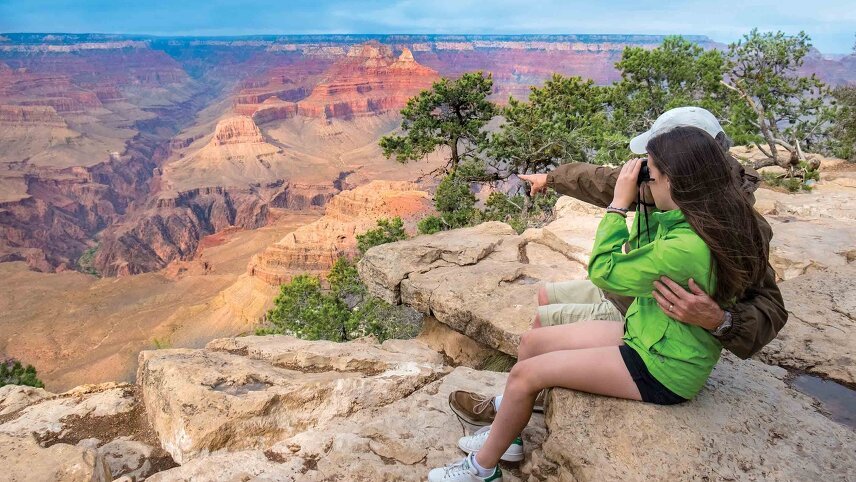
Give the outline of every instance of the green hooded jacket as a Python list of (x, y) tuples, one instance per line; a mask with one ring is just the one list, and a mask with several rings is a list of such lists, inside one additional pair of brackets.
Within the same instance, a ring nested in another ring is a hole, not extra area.
[(636, 298), (626, 312), (624, 342), (639, 354), (652, 375), (674, 393), (688, 399), (693, 398), (703, 386), (720, 356), (722, 345), (712, 334), (702, 328), (686, 324), (669, 317), (661, 309), (652, 295), (654, 281), (665, 275), (688, 290), (688, 280), (692, 277), (704, 291), (711, 295), (715, 287), (715, 277), (711, 270), (711, 254), (709, 248), (686, 221), (680, 210), (651, 213), (651, 230), (656, 226), (656, 234), (652, 233), (650, 242), (624, 253), (623, 246), (633, 237), (635, 246), (637, 238), (647, 241), (645, 234), (628, 232), (626, 219), (617, 213), (607, 213), (599, 224), (588, 268), (590, 280), (602, 290)]

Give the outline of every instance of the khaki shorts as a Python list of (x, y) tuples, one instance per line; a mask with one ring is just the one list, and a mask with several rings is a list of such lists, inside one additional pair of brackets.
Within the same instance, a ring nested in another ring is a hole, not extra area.
[(585, 320), (597, 320), (624, 321), (623, 315), (604, 295), (602, 291), (589, 280), (573, 280), (557, 283), (547, 283), (546, 288), (549, 304), (538, 307), (540, 322), (542, 326), (552, 326), (572, 323)]

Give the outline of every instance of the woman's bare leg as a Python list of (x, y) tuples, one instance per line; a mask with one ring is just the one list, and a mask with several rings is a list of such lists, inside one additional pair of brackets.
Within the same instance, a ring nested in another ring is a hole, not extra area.
[(521, 361), (542, 354), (554, 351), (609, 346), (621, 346), (624, 332), (624, 322), (593, 320), (591, 321), (582, 321), (566, 325), (558, 325), (529, 330), (522, 335), (518, 350), (518, 360)]
[(486, 442), (476, 455), (477, 464), (487, 468), (496, 466), (501, 456), (529, 422), (537, 393), (547, 387), (561, 387), (620, 398), (642, 400), (639, 392), (624, 363), (617, 346), (554, 351), (539, 355), (517, 363), (512, 370), (507, 381), (502, 402)]

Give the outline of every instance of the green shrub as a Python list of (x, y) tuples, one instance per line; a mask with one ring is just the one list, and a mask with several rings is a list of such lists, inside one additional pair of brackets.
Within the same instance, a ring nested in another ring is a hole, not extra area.
[(98, 244), (88, 249), (78, 258), (77, 262), (78, 270), (84, 273), (90, 274), (95, 276), (99, 276), (98, 272), (94, 266), (94, 259), (98, 248)]
[(401, 217), (396, 217), (392, 219), (381, 219), (377, 221), (378, 228), (356, 235), (358, 251), (363, 254), (371, 248), (383, 244), (404, 240), (408, 238), (407, 237)]
[(420, 220), (417, 224), (418, 232), (421, 234), (433, 234), (442, 230), (443, 226), (443, 223), (440, 217), (434, 215), (430, 215)]
[(354, 262), (343, 257), (335, 262), (327, 277), (330, 287), (329, 291), (323, 291), (319, 278), (308, 275), (297, 276), (289, 283), (282, 285), (280, 295), (274, 300), (274, 307), (266, 315), (264, 325), (255, 332), (259, 335), (285, 334), (308, 340), (322, 339), (341, 342), (365, 336), (373, 336), (380, 341), (392, 338), (411, 338), (417, 335), (421, 328), (420, 324), (405, 307), (391, 305), (380, 299), (369, 295), (365, 286), (360, 279)]
[(11, 360), (0, 361), (0, 387), (7, 385), (24, 385), (39, 388), (44, 388), (44, 383), (38, 379), (36, 369), (31, 365), (23, 366), (19, 360), (9, 359)]
[(285, 334), (308, 340), (316, 340), (323, 339), (337, 341), (345, 341), (349, 339), (350, 328), (348, 325), (349, 311), (344, 303), (336, 297), (322, 291), (320, 281), (317, 277), (304, 274), (296, 277), (290, 282), (281, 286), (280, 293), (274, 301), (274, 307), (266, 315), (267, 326), (258, 330), (256, 334)]
[(526, 209), (527, 198), (522, 195), (509, 196), (499, 192), (491, 193), (485, 204), (485, 208), (480, 214), (480, 221), (501, 221), (509, 224), (517, 233), (521, 233), (530, 226), (539, 226), (553, 219), (553, 210), (559, 196), (552, 189), (545, 195), (538, 195), (530, 200), (531, 205)]
[(435, 206), (440, 216), (444, 229), (453, 229), (471, 225), (478, 211), (475, 209), (476, 199), (470, 188), (469, 182), (462, 176), (451, 174), (442, 179), (435, 192), (434, 199)]

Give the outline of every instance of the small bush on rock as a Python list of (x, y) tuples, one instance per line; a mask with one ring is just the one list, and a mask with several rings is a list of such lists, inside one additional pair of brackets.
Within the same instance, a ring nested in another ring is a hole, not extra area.
[(23, 366), (19, 360), (9, 359), (4, 361), (0, 361), (0, 387), (7, 385), (24, 385), (39, 388), (43, 388), (44, 384), (37, 376), (36, 369), (31, 365)]
[(403, 221), (399, 216), (391, 219), (381, 219), (377, 221), (378, 227), (361, 234), (356, 235), (358, 251), (364, 255), (367, 250), (375, 246), (388, 243), (407, 239), (407, 235), (404, 229)]

